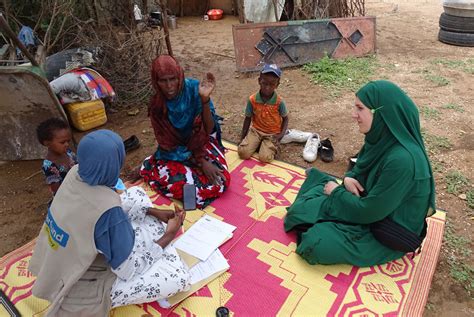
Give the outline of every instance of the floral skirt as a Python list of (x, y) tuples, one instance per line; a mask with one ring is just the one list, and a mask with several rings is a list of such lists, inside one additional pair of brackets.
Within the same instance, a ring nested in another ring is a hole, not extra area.
[(175, 248), (169, 244), (164, 250), (156, 243), (165, 233), (167, 225), (154, 217), (146, 214), (148, 208), (154, 205), (141, 187), (132, 187), (121, 194), (122, 208), (127, 215), (135, 232), (134, 246), (130, 255), (120, 266), (112, 270), (117, 276), (111, 290), (112, 308), (125, 305), (146, 303), (159, 300), (160, 305), (166, 299), (175, 294), (190, 289), (190, 277), (187, 265), (182, 261)]
[(230, 176), (224, 154), (219, 147), (217, 139), (211, 134), (209, 143), (206, 146), (206, 151), (210, 161), (221, 170), (224, 176), (220, 185), (211, 183), (201, 169), (190, 162), (182, 162), (166, 160), (157, 160), (154, 155), (147, 157), (144, 161), (140, 170), (140, 174), (149, 185), (156, 191), (160, 192), (167, 197), (180, 200), (183, 200), (183, 186), (186, 184), (195, 184), (196, 188), (196, 203), (197, 207), (202, 209), (208, 205), (215, 199), (221, 196), (228, 187), (230, 183)]

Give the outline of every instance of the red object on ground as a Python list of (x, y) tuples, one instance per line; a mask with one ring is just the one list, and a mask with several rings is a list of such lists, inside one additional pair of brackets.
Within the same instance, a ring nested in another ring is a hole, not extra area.
[(212, 9), (208, 11), (207, 14), (208, 15), (210, 20), (218, 20), (222, 18), (223, 14), (223, 10), (219, 9)]

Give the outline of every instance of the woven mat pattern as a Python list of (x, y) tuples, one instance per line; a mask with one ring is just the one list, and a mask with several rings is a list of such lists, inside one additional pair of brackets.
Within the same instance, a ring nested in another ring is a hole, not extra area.
[[(295, 253), (296, 235), (284, 233), (283, 220), (287, 207), (291, 204), (304, 180), (304, 169), (278, 161), (264, 165), (254, 159), (243, 161), (239, 159), (234, 145), (226, 144), (228, 148), (226, 156), (232, 178), (229, 191), (205, 209), (188, 212), (184, 226), (186, 230), (205, 213), (237, 226), (233, 237), (220, 248), (230, 264), (229, 270), (172, 309), (164, 310), (155, 303), (122, 307), (112, 311), (110, 316), (141, 316), (148, 314), (155, 316), (215, 316), (215, 308), (226, 305), (235, 316), (370, 316), (385, 315), (422, 316), (440, 250), (446, 213), (439, 211), (428, 221), (428, 232), (421, 253), (413, 258), (409, 256), (381, 265), (365, 268), (361, 268), (348, 265), (309, 265)], [(41, 316), (49, 303), (31, 296), (31, 288), (35, 278), (27, 271), (28, 262), (34, 245), (34, 240), (0, 259), (0, 287), (24, 316)], [(157, 206), (165, 208), (173, 203), (157, 194), (141, 183)]]

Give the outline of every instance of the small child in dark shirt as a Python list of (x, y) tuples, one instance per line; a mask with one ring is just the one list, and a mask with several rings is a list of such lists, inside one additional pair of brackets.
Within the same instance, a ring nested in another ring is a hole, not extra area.
[(76, 155), (69, 147), (72, 138), (70, 129), (68, 123), (58, 118), (51, 118), (41, 123), (40, 123), (36, 130), (38, 139), (40, 143), (48, 148), (48, 152), (46, 158), (43, 162), (42, 169), (46, 179), (46, 183), (48, 184), (53, 195), (56, 193), (69, 170), (77, 163)]

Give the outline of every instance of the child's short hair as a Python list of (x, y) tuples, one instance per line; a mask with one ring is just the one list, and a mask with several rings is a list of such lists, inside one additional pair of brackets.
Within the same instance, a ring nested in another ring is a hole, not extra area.
[(48, 141), (53, 139), (55, 131), (66, 129), (70, 129), (68, 123), (63, 120), (59, 118), (53, 118), (55, 117), (48, 119), (40, 123), (36, 129), (37, 137), (39, 142), (40, 142), (43, 146), (45, 141)]

